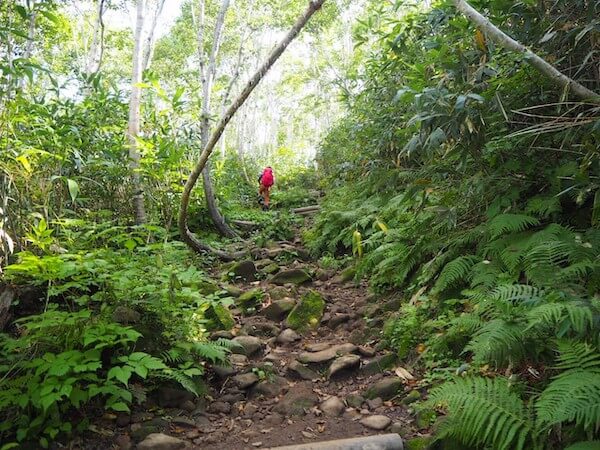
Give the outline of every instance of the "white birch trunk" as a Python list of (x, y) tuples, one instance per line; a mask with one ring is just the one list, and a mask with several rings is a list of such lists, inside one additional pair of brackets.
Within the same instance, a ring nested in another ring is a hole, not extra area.
[(143, 224), (145, 221), (144, 197), (141, 183), (140, 168), (140, 156), (137, 145), (137, 140), (140, 130), (140, 116), (141, 88), (139, 85), (142, 80), (142, 36), (144, 21), (144, 0), (137, 0), (137, 8), (136, 25), (134, 37), (135, 41), (134, 46), (132, 76), (132, 88), (129, 106), (129, 116), (127, 137), (129, 142), (129, 157), (133, 191), (132, 200), (132, 204), (134, 211), (134, 216), (136, 224)]
[(155, 32), (157, 24), (158, 19), (162, 12), (166, 0), (157, 0), (156, 6), (152, 17), (152, 21), (149, 29), (147, 32), (146, 42), (144, 47), (143, 66), (143, 70), (147, 70), (151, 63), (154, 51), (155, 43)]

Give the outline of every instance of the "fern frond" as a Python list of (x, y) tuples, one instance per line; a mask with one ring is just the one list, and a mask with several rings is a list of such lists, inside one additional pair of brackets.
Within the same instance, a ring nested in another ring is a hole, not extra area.
[(594, 314), (589, 305), (579, 301), (556, 301), (558, 302), (544, 303), (539, 305), (531, 309), (527, 314), (529, 320), (529, 324), (528, 328), (556, 328), (556, 333), (558, 337), (562, 337), (571, 331), (579, 334), (583, 334), (594, 326)]
[(230, 349), (225, 346), (230, 344), (225, 344), (220, 340), (212, 342), (198, 342), (194, 343), (192, 348), (199, 357), (203, 359), (207, 360), (213, 363), (222, 362), (226, 361), (228, 353), (230, 353)]
[(500, 366), (512, 362), (522, 361), (528, 353), (527, 348), (528, 343), (525, 339), (524, 332), (525, 328), (522, 324), (514, 322), (510, 323), (502, 319), (494, 319), (483, 324), (475, 334), (464, 350), (472, 352), (474, 361), (481, 364), (490, 363)]
[(543, 291), (540, 289), (533, 286), (520, 284), (509, 284), (505, 285), (499, 286), (492, 293), (493, 298), (501, 302), (509, 303), (538, 303), (543, 297)]
[(454, 285), (461, 281), (468, 281), (471, 277), (471, 270), (474, 265), (480, 262), (481, 258), (471, 255), (461, 256), (453, 260), (444, 266), (434, 286), (433, 291), (436, 292), (441, 292), (449, 287)]
[(521, 232), (533, 226), (536, 226), (540, 224), (539, 220), (534, 217), (520, 214), (502, 214), (495, 217), (488, 222), (488, 230), (491, 238), (495, 239), (501, 235), (507, 233)]
[(565, 450), (600, 450), (600, 441), (588, 441), (586, 442), (579, 442), (571, 445), (565, 448)]
[(533, 440), (534, 431), (529, 412), (520, 397), (512, 391), (506, 379), (502, 378), (493, 379), (478, 377), (457, 380), (453, 382), (446, 383), (430, 392), (429, 404), (442, 405), (448, 409), (448, 425), (444, 427), (444, 433), (457, 439), (467, 445), (471, 445), (480, 448), (488, 447), (504, 450), (517, 450), (538, 448)]

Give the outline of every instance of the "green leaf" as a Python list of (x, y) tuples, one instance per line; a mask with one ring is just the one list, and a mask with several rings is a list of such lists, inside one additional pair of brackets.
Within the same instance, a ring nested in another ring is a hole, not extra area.
[(79, 194), (80, 192), (79, 186), (77, 182), (72, 179), (68, 179), (66, 180), (72, 203), (73, 202), (74, 202)]
[(117, 402), (110, 405), (109, 408), (115, 411), (124, 412), (129, 412), (130, 410), (130, 408), (123, 402)]
[(130, 369), (126, 367), (115, 366), (109, 370), (107, 377), (109, 379), (115, 378), (120, 381), (124, 384), (127, 385), (132, 373)]

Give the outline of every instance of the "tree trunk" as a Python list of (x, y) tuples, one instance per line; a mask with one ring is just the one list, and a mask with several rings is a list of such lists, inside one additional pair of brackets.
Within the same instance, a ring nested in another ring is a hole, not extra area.
[(586, 101), (591, 101), (595, 103), (600, 103), (600, 95), (592, 91), (576, 81), (561, 72), (542, 58), (537, 55), (523, 45), (504, 33), (476, 10), (466, 0), (453, 0), (456, 8), (464, 14), (468, 19), (479, 27), (484, 31), (499, 45), (509, 50), (523, 54), (525, 60), (543, 75), (548, 78), (556, 85), (566, 90), (571, 90), (579, 99)]
[(97, 73), (100, 69), (102, 62), (104, 50), (104, 26), (103, 17), (105, 10), (105, 0), (98, 0), (98, 7), (96, 19), (94, 25), (92, 43), (89, 50), (87, 63), (86, 66), (86, 74)]
[(141, 88), (139, 85), (142, 80), (142, 35), (144, 20), (144, 0), (137, 0), (137, 12), (136, 25), (134, 39), (135, 39), (133, 57), (132, 82), (132, 88), (129, 106), (129, 116), (127, 137), (129, 142), (129, 156), (133, 190), (132, 203), (134, 211), (135, 223), (139, 225), (145, 223), (145, 214), (143, 190), (141, 185), (140, 166), (140, 155), (137, 146), (137, 139), (140, 129), (140, 114)]
[(182, 240), (193, 250), (199, 252), (207, 251), (215, 254), (222, 259), (227, 260), (234, 259), (244, 254), (243, 252), (232, 254), (214, 249), (198, 240), (190, 231), (187, 224), (187, 216), (191, 192), (224, 130), (236, 112), (244, 103), (261, 80), (285, 50), (290, 43), (299, 33), (316, 11), (320, 9), (325, 0), (311, 0), (307, 9), (284, 38), (273, 50), (267, 59), (247, 83), (243, 90), (221, 118), (200, 156), (199, 160), (191, 173), (185, 185), (181, 200), (178, 223)]
[[(225, 16), (230, 4), (230, 0), (222, 0), (221, 6), (217, 16), (214, 30), (212, 46), (208, 60), (208, 65), (206, 65), (206, 56), (204, 50), (204, 0), (200, 1), (200, 15), (198, 37), (198, 49), (200, 61), (200, 67), (202, 86), (201, 141), (201, 147), (204, 149), (209, 139), (210, 131), (211, 99), (212, 84), (216, 73), (216, 57), (219, 51)], [(219, 233), (226, 237), (234, 237), (238, 235), (227, 225), (223, 216), (220, 212), (217, 205), (214, 190), (210, 176), (210, 166), (207, 164), (202, 173), (204, 193), (208, 210), (212, 220)]]
[(162, 12), (166, 0), (157, 0), (156, 7), (153, 14), (152, 19), (151, 25), (148, 31), (148, 34), (146, 38), (146, 43), (144, 47), (143, 66), (142, 66), (144, 71), (147, 70), (151, 62), (153, 56), (155, 43), (155, 31), (158, 19)]

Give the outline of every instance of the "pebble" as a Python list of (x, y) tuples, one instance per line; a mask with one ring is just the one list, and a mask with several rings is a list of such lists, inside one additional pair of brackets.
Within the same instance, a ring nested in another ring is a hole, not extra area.
[(364, 418), (359, 421), (364, 426), (371, 429), (378, 430), (383, 430), (387, 428), (391, 423), (391, 419), (385, 416), (381, 415), (375, 415), (369, 416)]

